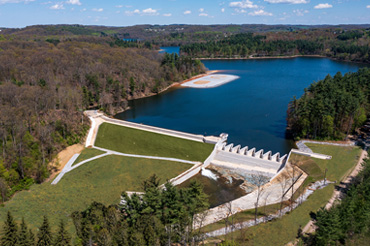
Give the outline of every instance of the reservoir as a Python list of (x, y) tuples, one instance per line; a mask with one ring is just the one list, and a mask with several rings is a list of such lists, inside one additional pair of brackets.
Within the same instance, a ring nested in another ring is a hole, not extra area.
[(240, 78), (231, 82), (218, 87), (204, 89), (177, 87), (155, 96), (131, 101), (128, 105), (132, 108), (115, 116), (117, 118), (139, 123), (197, 134), (212, 135), (218, 135), (223, 132), (229, 134), (228, 142), (256, 148), (286, 154), (294, 145), (293, 141), (286, 138), (286, 113), (288, 104), (295, 95), (298, 99), (303, 93), (305, 88), (309, 86), (312, 82), (324, 79), (327, 74), (334, 76), (337, 72), (354, 72), (365, 65), (335, 61), (324, 58), (300, 57), (289, 59), (223, 60), (204, 60), (203, 62), (209, 70), (217, 70), (221, 73), (240, 76)]

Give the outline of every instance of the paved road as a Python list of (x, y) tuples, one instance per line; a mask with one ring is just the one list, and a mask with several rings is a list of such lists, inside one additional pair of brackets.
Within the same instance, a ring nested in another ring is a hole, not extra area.
[(64, 175), (65, 173), (69, 172), (72, 165), (78, 157), (81, 154), (76, 154), (72, 156), (72, 157), (67, 163), (62, 170), (58, 175), (53, 181), (51, 184), (57, 184), (61, 179)]
[(168, 161), (177, 162), (195, 165), (197, 164), (201, 164), (201, 162), (191, 161), (180, 159), (167, 157), (149, 156), (145, 155), (129, 154), (119, 152), (106, 149), (94, 146), (94, 148), (99, 150), (107, 152), (107, 154), (111, 154), (116, 155), (128, 157), (139, 158), (152, 159), (159, 160), (163, 160)]
[[(89, 110), (84, 112), (94, 123), (92, 124), (92, 128), (98, 128), (100, 124), (105, 122), (122, 126), (143, 130), (165, 135), (186, 139), (199, 142), (203, 142), (207, 139), (213, 139), (215, 144), (219, 139), (219, 137), (207, 138), (205, 136), (188, 133), (167, 129), (151, 126), (131, 122), (110, 118), (106, 116), (102, 113), (95, 110)], [(92, 138), (89, 138), (90, 132), (89, 133), (87, 141), (90, 141), (89, 144), (93, 144), (91, 141), (95, 142), (96, 132), (95, 134), (95, 138), (93, 133), (91, 133)]]

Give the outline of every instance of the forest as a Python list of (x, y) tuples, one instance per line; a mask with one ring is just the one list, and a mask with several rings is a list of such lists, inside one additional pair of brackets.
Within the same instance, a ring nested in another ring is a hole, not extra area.
[(167, 182), (164, 189), (160, 188), (160, 180), (154, 175), (147, 180), (143, 182), (143, 190), (146, 192), (142, 195), (122, 193), (121, 203), (108, 206), (94, 202), (84, 211), (77, 211), (72, 214), (76, 235), (70, 235), (65, 228), (63, 220), (61, 221), (58, 229), (51, 227), (46, 216), (36, 235), (28, 228), (26, 223), (23, 219), (19, 229), (12, 215), (8, 213), (3, 229), (4, 235), (0, 241), (2, 245), (41, 245), (46, 246), (51, 245), (55, 246), (78, 245), (115, 245), (125, 246), (148, 245), (173, 245), (177, 243), (184, 245), (191, 243), (196, 244), (202, 239), (197, 235), (201, 232), (193, 228), (193, 222), (202, 220), (202, 212), (208, 208), (207, 197), (203, 192), (203, 188), (201, 184), (194, 182), (187, 188), (180, 189)]
[(362, 68), (358, 72), (342, 75), (339, 71), (333, 78), (329, 75), (324, 79), (310, 85), (305, 91), (301, 98), (292, 100), (288, 106), (287, 117), (288, 130), (292, 133), (295, 139), (305, 138), (320, 139), (328, 139), (343, 140), (347, 138), (349, 134), (353, 133), (355, 129), (361, 127), (365, 122), (369, 113), (370, 93), (369, 89), (370, 83), (370, 68)]
[[(44, 182), (59, 167), (48, 165), (64, 147), (83, 142), (90, 123), (83, 113), (85, 109), (97, 108), (111, 114), (125, 109), (129, 100), (158, 93), (172, 84), (205, 72), (205, 67), (197, 58), (235, 58), (295, 55), (319, 55), (347, 61), (370, 63), (369, 51), (370, 37), (369, 26), (319, 26), (213, 25), (208, 26), (190, 25), (115, 27), (69, 25), (50, 25), (46, 26), (34, 26), (18, 29), (2, 29), (0, 37), (0, 139), (0, 205), (8, 200), (17, 192), (29, 188), (32, 184)], [(188, 190), (178, 190), (167, 183), (165, 190), (159, 190), (156, 179), (146, 182), (144, 197), (122, 195), (126, 204), (106, 206), (95, 202), (84, 211), (77, 211), (73, 216), (76, 232), (81, 245), (106, 241), (118, 245), (133, 245), (136, 240), (148, 245), (189, 242), (197, 233), (190, 227), (195, 214), (207, 207), (200, 186), (195, 184)], [(287, 120), (289, 129), (295, 138), (335, 139), (342, 140), (363, 124), (370, 112), (370, 69), (362, 69), (357, 72), (343, 75), (339, 73), (312, 84), (300, 99), (295, 99), (289, 104)], [(51, 233), (46, 217), (37, 235), (29, 231), (25, 221), (18, 227), (9, 213), (5, 226), (5, 233), (1, 240), (19, 240), (19, 245), (31, 245), (40, 240), (45, 245), (70, 245), (71, 240), (61, 221), (59, 230)], [(319, 231), (317, 240), (325, 243), (344, 243), (355, 232), (365, 232), (365, 228), (354, 224), (354, 228), (348, 225), (342, 230), (327, 234)], [(181, 56), (158, 53), (159, 46), (168, 44), (181, 46)], [(317, 225), (325, 230), (324, 222), (320, 224), (319, 219), (328, 220), (324, 211), (317, 214)], [(349, 208), (363, 209), (367, 214), (367, 207), (360, 207), (363, 195)], [(334, 217), (344, 216), (339, 207)], [(366, 224), (366, 220), (358, 219), (359, 223)], [(333, 221), (339, 225), (346, 222)], [(353, 191), (353, 197), (359, 192)], [(363, 175), (363, 180), (369, 179)]]
[(305, 245), (368, 245), (369, 239), (370, 207), (369, 201), (370, 197), (369, 187), (370, 181), (370, 160), (367, 158), (363, 164), (363, 170), (353, 180), (347, 191), (344, 199), (338, 204), (333, 207), (329, 210), (323, 209), (312, 215), (313, 218), (317, 227), (316, 233), (308, 236), (301, 236)]
[(91, 108), (99, 108), (110, 114), (125, 108), (129, 99), (155, 94), (173, 83), (204, 72), (205, 68), (201, 62), (182, 56), (158, 54), (157, 50), (144, 42), (124, 42), (111, 37), (103, 37), (82, 36), (38, 38), (31, 37), (25, 38), (3, 35), (0, 42), (0, 122), (0, 203), (4, 202), (16, 192), (27, 188), (34, 183), (42, 183), (56, 167), (47, 166), (53, 160), (58, 152), (67, 146), (82, 142), (90, 123), (83, 115), (83, 110)]
[(190, 56), (202, 58), (206, 57), (209, 58), (217, 58), (224, 57), (231, 58), (236, 57), (245, 58), (251, 56), (269, 56), (292, 55), (302, 54), (311, 55), (319, 53), (324, 47), (321, 43), (305, 40), (296, 40), (292, 41), (280, 40), (275, 40), (266, 42), (266, 35), (254, 35), (251, 33), (242, 33), (233, 35), (217, 42), (211, 41), (204, 43), (197, 43), (181, 46), (181, 51)]
[(301, 30), (299, 31), (281, 33), (243, 33), (235, 34), (215, 39), (207, 39), (213, 41), (201, 41), (185, 44), (181, 46), (181, 52), (192, 57), (203, 58), (239, 58), (258, 57), (281, 56), (308, 55), (315, 55), (331, 57), (340, 60), (353, 61), (369, 63), (370, 59), (369, 54), (370, 50), (369, 46), (370, 42), (370, 32), (366, 30), (345, 31), (341, 30)]

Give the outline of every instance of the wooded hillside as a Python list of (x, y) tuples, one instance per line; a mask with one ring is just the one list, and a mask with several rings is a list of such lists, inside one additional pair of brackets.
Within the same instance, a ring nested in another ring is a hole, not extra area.
[(355, 129), (363, 125), (366, 120), (370, 110), (369, 106), (370, 102), (370, 68), (364, 68), (355, 73), (347, 73), (343, 76), (339, 71), (333, 78), (329, 75), (323, 80), (317, 82), (310, 85), (301, 98), (291, 101), (288, 108), (288, 113), (287, 120), (289, 129), (295, 138), (333, 139), (342, 140), (346, 138)]
[(370, 54), (370, 32), (367, 30), (359, 30), (349, 31), (329, 29), (312, 29), (308, 30), (303, 30), (288, 32), (249, 33), (242, 33), (231, 35), (217, 35), (215, 39), (209, 37), (206, 42), (199, 38), (191, 43), (181, 46), (181, 53), (200, 58), (239, 58), (258, 57), (281, 56), (308, 55), (317, 55), (331, 57), (339, 60), (354, 61), (369, 63), (370, 59), (369, 52)]
[(63, 147), (81, 142), (90, 124), (83, 116), (82, 111), (93, 106), (111, 113), (124, 107), (126, 100), (156, 93), (174, 82), (182, 80), (203, 72), (205, 68), (201, 62), (184, 57), (158, 54), (158, 50), (151, 50), (143, 43), (123, 42), (110, 37), (55, 37), (46, 39), (30, 37), (26, 39), (16, 39), (11, 36), (2, 36), (0, 43), (0, 108), (0, 200), (4, 201), (18, 190), (29, 187), (33, 182), (41, 182), (48, 176), (50, 171), (47, 165)]

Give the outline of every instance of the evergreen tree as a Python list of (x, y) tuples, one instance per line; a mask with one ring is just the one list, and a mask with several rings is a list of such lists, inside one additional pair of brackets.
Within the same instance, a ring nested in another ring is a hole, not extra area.
[(17, 241), (17, 226), (10, 212), (8, 210), (7, 216), (7, 220), (6, 218), (5, 224), (3, 228), (3, 236), (1, 239), (1, 245), (4, 246), (11, 246), (16, 245)]
[(35, 245), (35, 236), (31, 229), (29, 229), (28, 236), (28, 245), (33, 246)]
[(17, 245), (20, 246), (29, 246), (29, 236), (27, 226), (24, 220), (24, 218), (22, 218), (22, 222), (20, 228), (20, 232), (19, 230)]
[(71, 244), (71, 239), (68, 233), (65, 229), (64, 223), (62, 219), (59, 226), (59, 229), (55, 238), (54, 245), (55, 246), (70, 246)]
[(47, 246), (52, 245), (52, 237), (50, 228), (48, 220), (46, 216), (44, 216), (43, 222), (40, 228), (39, 227), (39, 232), (37, 236), (38, 236), (37, 246)]

